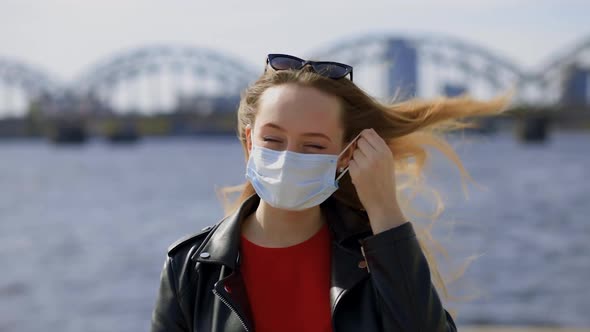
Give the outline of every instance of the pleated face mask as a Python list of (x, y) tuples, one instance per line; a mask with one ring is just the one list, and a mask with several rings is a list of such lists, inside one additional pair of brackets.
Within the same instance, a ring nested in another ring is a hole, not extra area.
[(303, 210), (321, 204), (338, 189), (338, 181), (348, 170), (347, 166), (336, 179), (337, 162), (344, 153), (358, 138), (360, 134), (343, 149), (339, 155), (325, 154), (314, 154), (298, 153), (286, 150), (279, 151), (252, 144), (246, 171), (246, 178), (250, 181), (259, 197), (273, 207), (289, 210)]

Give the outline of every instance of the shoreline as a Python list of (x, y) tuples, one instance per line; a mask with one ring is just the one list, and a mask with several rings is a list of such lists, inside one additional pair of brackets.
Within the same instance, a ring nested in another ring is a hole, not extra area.
[(465, 326), (458, 326), (457, 330), (461, 332), (555, 332), (590, 332), (590, 327), (586, 328), (578, 328), (556, 327), (540, 327), (518, 326), (490, 326), (488, 325), (484, 326), (470, 325)]

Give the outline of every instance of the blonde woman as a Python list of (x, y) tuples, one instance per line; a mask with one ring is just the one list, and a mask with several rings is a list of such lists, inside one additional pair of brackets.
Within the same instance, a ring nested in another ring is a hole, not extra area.
[(151, 331), (187, 331), (206, 332), (335, 331), (441, 332), (457, 330), (453, 317), (443, 306), (434, 284), (444, 287), (427, 259), (432, 257), (418, 239), (414, 224), (403, 213), (399, 192), (401, 175), (419, 175), (427, 155), (423, 145), (438, 147), (461, 165), (443, 140), (434, 134), (434, 130), (466, 127), (456, 118), (499, 113), (503, 105), (502, 101), (478, 102), (467, 98), (443, 99), (431, 102), (410, 101), (390, 105), (377, 102), (354, 84), (351, 66), (330, 61), (308, 61), (286, 54), (269, 54), (264, 74), (243, 93), (238, 111), (238, 135), (245, 152), (244, 171), (246, 182), (235, 205), (222, 220), (172, 244), (169, 248), (162, 272), (158, 296), (152, 316)]

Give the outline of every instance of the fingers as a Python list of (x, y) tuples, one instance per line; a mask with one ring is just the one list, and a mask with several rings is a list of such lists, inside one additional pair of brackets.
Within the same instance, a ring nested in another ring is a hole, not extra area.
[(389, 148), (384, 140), (378, 134), (373, 128), (369, 128), (371, 129), (367, 129), (363, 130), (363, 138), (365, 138), (375, 151), (382, 153), (390, 151)]
[(372, 129), (366, 129), (362, 131), (362, 137), (356, 142), (359, 148), (366, 158), (371, 160), (378, 157), (382, 154), (391, 152), (385, 141)]
[(363, 167), (369, 164), (369, 159), (367, 155), (362, 151), (360, 147), (354, 151), (352, 160), (356, 161), (359, 166), (363, 166)]
[(349, 161), (350, 173), (356, 173), (359, 168), (370, 169), (375, 167), (384, 154), (391, 154), (391, 152), (385, 141), (379, 136), (375, 130), (371, 128), (372, 129), (365, 129), (359, 134), (360, 136), (356, 142), (357, 147), (354, 151), (351, 160)]

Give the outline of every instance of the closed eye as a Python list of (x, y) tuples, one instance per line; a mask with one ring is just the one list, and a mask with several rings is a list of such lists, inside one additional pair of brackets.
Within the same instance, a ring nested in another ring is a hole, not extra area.
[(268, 142), (279, 142), (281, 141), (269, 138), (263, 138), (263, 141)]
[[(304, 146), (307, 147), (316, 149), (321, 150), (325, 149), (325, 147), (319, 145), (309, 144)], [(273, 138), (264, 137), (262, 140), (265, 142), (270, 142), (281, 143), (281, 141), (280, 140), (272, 139)]]

